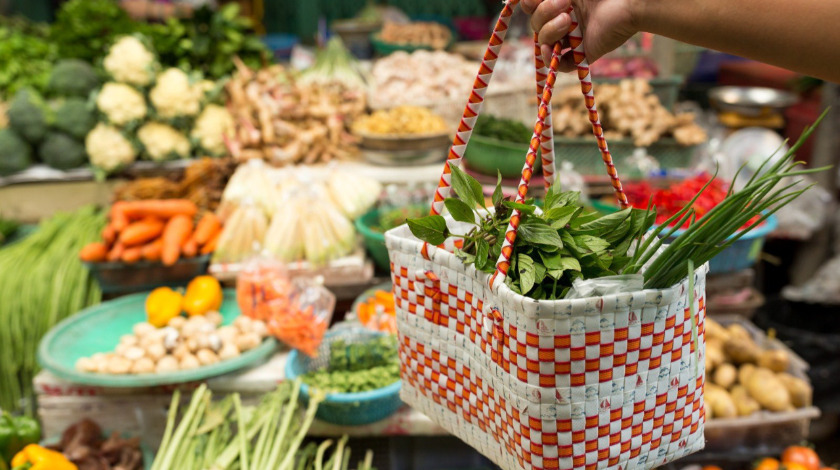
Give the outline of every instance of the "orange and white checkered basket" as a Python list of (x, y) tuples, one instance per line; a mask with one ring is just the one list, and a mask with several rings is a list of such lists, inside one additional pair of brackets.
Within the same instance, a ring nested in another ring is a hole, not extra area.
[[(689, 278), (668, 289), (648, 290), (575, 300), (536, 301), (514, 293), (504, 284), (520, 215), (514, 211), (495, 273), (491, 276), (467, 266), (452, 253), (455, 244), (451, 239), (438, 248), (416, 239), (405, 224), (386, 233), (395, 293), (403, 383), (401, 397), (408, 403), (506, 469), (645, 469), (658, 466), (704, 448), (704, 301), (706, 265), (695, 271), (691, 296)], [(459, 164), (481, 106), (516, 0), (507, 0), (492, 36), (454, 141), (433, 204), (432, 213), (439, 214), (450, 191), (450, 166)], [(516, 199), (524, 202), (539, 147), (547, 186), (552, 183), (554, 168), (550, 102), (561, 50), (559, 43), (547, 68), (535, 46), (539, 113)], [(601, 129), (577, 21), (572, 10), (573, 30), (563, 42), (573, 54), (594, 133), (621, 206), (628, 205)], [(446, 217), (451, 230), (460, 234), (465, 225)]]

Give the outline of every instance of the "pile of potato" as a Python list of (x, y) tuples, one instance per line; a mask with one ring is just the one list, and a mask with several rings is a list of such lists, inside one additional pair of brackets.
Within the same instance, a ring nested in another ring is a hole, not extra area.
[(440, 24), (432, 22), (423, 22), (401, 23), (386, 22), (380, 34), (381, 40), (390, 43), (415, 46), (426, 46), (436, 50), (441, 50), (446, 48), (452, 38), (450, 29)]
[[(681, 145), (695, 145), (705, 142), (707, 135), (703, 128), (695, 123), (694, 113), (683, 113), (673, 114), (663, 106), (646, 80), (636, 79), (634, 80), (623, 80), (617, 84), (596, 84), (594, 92), (596, 97), (599, 114), (607, 140), (631, 138), (637, 147), (647, 147), (664, 137), (671, 136)], [(554, 132), (565, 137), (576, 137), (589, 136), (592, 132), (588, 114), (578, 84), (559, 90), (552, 99)]]
[(812, 389), (809, 383), (788, 373), (790, 362), (790, 355), (785, 350), (760, 347), (749, 332), (742, 325), (734, 324), (725, 327), (707, 317), (705, 323), (706, 345), (706, 366), (705, 403), (707, 418), (732, 418), (740, 416), (748, 416), (761, 410), (780, 412), (810, 406), (812, 402)]

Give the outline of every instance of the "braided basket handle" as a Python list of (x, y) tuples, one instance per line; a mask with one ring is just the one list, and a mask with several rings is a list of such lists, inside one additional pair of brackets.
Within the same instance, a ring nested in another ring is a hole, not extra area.
[[(451, 165), (459, 165), (472, 133), (477, 118), (481, 111), (497, 58), (507, 32), (510, 19), (519, 0), (506, 0), (494, 29), (448, 155), (441, 178), (432, 203), (431, 212), (435, 216), (442, 212), (445, 200), (451, 192)], [(547, 73), (535, 34), (535, 63), (537, 71), (537, 91), (540, 98), (538, 114), (517, 193), (516, 202), (523, 203), (526, 199), (538, 148), (541, 148), (546, 188), (552, 184), (554, 171), (554, 146), (550, 104), (562, 50), (561, 43), (555, 43)], [(605, 139), (595, 102), (589, 66), (585, 57), (581, 29), (574, 10), (570, 8), (571, 28), (565, 39), (569, 44), (576, 65), (584, 100), (601, 155), (612, 183), (617, 200), (622, 209), (629, 206)], [(495, 290), (504, 283), (510, 264), (510, 260), (521, 217), (520, 211), (515, 208), (509, 223), (496, 269), (489, 282), (491, 288)]]

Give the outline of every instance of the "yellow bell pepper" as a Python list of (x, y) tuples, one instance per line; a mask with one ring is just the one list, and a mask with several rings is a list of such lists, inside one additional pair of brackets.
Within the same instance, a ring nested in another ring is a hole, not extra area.
[(148, 322), (154, 326), (160, 328), (166, 326), (171, 319), (177, 316), (182, 312), (183, 304), (183, 296), (179, 293), (167, 287), (161, 287), (152, 291), (147, 298), (145, 304), (145, 308)]
[(189, 316), (203, 315), (211, 311), (217, 311), (221, 306), (223, 299), (223, 294), (221, 286), (218, 280), (212, 276), (204, 275), (195, 278), (189, 283), (184, 297), (183, 308)]
[(18, 453), (12, 460), (11, 464), (13, 469), (19, 467), (23, 467), (29, 464), (29, 470), (78, 470), (78, 467), (69, 460), (61, 453), (40, 446), (35, 444), (30, 444)]

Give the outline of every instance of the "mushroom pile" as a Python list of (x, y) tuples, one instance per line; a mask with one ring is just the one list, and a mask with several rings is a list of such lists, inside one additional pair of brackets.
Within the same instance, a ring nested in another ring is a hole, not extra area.
[(134, 325), (132, 334), (123, 336), (113, 352), (96, 354), (79, 359), (75, 367), (82, 372), (110, 374), (135, 374), (166, 373), (198, 368), (237, 357), (244, 352), (257, 347), (269, 335), (266, 326), (262, 321), (242, 316), (237, 317), (231, 325), (222, 326), (222, 316), (217, 312), (210, 312), (204, 316), (180, 317), (172, 318), (164, 328), (157, 328), (145, 322)]

